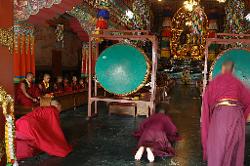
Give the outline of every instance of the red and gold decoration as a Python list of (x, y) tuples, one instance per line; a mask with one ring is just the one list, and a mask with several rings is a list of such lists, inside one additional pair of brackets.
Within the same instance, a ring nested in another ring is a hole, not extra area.
[(0, 107), (1, 105), (3, 112), (4, 117), (5, 115), (5, 150), (7, 161), (7, 162), (6, 166), (18, 166), (17, 159), (16, 160), (15, 145), (14, 141), (15, 137), (15, 129), (14, 106), (14, 101), (12, 97), (1, 87), (0, 88)]
[[(89, 73), (89, 68), (88, 63), (89, 65), (89, 43), (84, 43), (82, 47), (82, 62), (81, 77), (87, 77)], [(92, 47), (91, 51), (92, 51), (91, 57), (92, 57), (91, 63), (92, 61), (91, 68), (92, 73), (90, 74), (94, 74), (95, 70), (95, 64), (97, 57), (95, 43)]]
[(31, 72), (35, 74), (35, 55), (34, 44), (35, 44), (33, 35), (34, 27), (29, 24), (24, 23), (20, 24), (15, 24), (14, 29), (14, 41), (13, 60), (14, 82), (17, 83), (22, 79), (24, 78), (27, 72)]
[(13, 30), (11, 29), (4, 29), (0, 28), (0, 45), (2, 45), (6, 47), (12, 52), (13, 48), (13, 39), (14, 41), (13, 36)]
[(172, 21), (172, 31), (171, 46), (170, 44), (171, 50), (172, 55), (173, 53), (174, 58), (187, 58), (200, 59), (203, 57), (204, 53), (205, 40), (207, 36), (207, 30), (208, 24), (207, 17), (204, 11), (199, 5), (199, 1), (189, 0), (191, 1), (186, 1), (184, 2), (184, 6), (182, 7), (176, 12)]

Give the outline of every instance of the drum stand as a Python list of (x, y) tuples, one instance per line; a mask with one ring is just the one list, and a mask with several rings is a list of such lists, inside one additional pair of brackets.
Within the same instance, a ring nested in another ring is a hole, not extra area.
[[(157, 63), (157, 59), (158, 41), (156, 36), (152, 35), (149, 34), (149, 31), (141, 30), (104, 30), (99, 34), (94, 34), (90, 35), (89, 40), (89, 59), (88, 57), (89, 63), (88, 62), (89, 67), (88, 96), (88, 115), (87, 119), (89, 119), (94, 116), (96, 116), (98, 112), (97, 103), (99, 101), (107, 102), (108, 103), (112, 102), (121, 103), (132, 103), (136, 105), (139, 104), (145, 104), (149, 109), (149, 114), (153, 114), (155, 105), (156, 87), (156, 81)], [(95, 77), (94, 79), (94, 87), (92, 87), (92, 77), (90, 73), (92, 73), (92, 66), (93, 60), (96, 61), (97, 57), (95, 58), (91, 58), (92, 56), (92, 45), (96, 44), (96, 55), (99, 55), (98, 51), (99, 45), (98, 47), (98, 42), (94, 42), (100, 39), (104, 39), (116, 41), (123, 41), (127, 39), (129, 40), (146, 41), (150, 41), (152, 44), (152, 58), (151, 63), (152, 61), (151, 74), (151, 86), (150, 93), (151, 91), (150, 99), (148, 100), (138, 100), (120, 99), (116, 99), (111, 97), (103, 96), (98, 96), (97, 81)], [(94, 102), (94, 115), (92, 112), (92, 105)], [(91, 94), (93, 90), (94, 94)]]

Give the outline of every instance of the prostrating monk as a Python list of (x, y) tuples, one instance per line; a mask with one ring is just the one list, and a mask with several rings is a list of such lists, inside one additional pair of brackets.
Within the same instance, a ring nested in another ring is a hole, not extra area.
[(233, 62), (228, 61), (223, 63), (222, 68), (222, 73), (215, 77), (215, 79), (210, 82), (204, 94), (203, 99), (201, 121), (201, 127), (203, 151), (203, 158), (208, 161), (208, 166), (243, 166), (244, 160), (245, 136), (245, 132), (246, 118), (250, 110), (250, 91), (244, 86), (242, 82), (235, 77), (232, 73), (234, 65)]
[(44, 74), (43, 80), (39, 85), (41, 95), (43, 96), (47, 94), (50, 94), (52, 92), (52, 88), (50, 86), (50, 75), (48, 74)]
[(153, 162), (156, 156), (162, 157), (173, 156), (175, 155), (175, 151), (173, 147), (173, 145), (179, 138), (176, 127), (169, 116), (165, 115), (166, 109), (164, 104), (158, 104), (156, 107), (156, 112), (158, 112), (145, 120), (140, 124), (139, 129), (133, 135), (139, 139), (138, 146), (138, 150), (136, 153), (135, 158), (136, 160), (140, 160), (146, 148), (147, 153), (147, 157), (150, 162)]
[(60, 157), (64, 157), (68, 155), (72, 150), (71, 146), (67, 142), (60, 126), (60, 122), (59, 115), (61, 108), (60, 104), (56, 101), (52, 101), (51, 106), (37, 107), (31, 112), (22, 117), (16, 121), (16, 154), (18, 160), (27, 158), (32, 157), (42, 152), (45, 152), (50, 155)]
[(63, 80), (62, 76), (58, 76), (55, 84), (54, 85), (54, 91), (57, 92), (62, 92), (64, 88), (63, 84)]
[(72, 80), (71, 86), (73, 91), (78, 91), (79, 89), (79, 84), (76, 76), (74, 76), (73, 75)]
[(16, 103), (21, 105), (23, 106), (32, 107), (33, 105), (38, 103), (38, 97), (40, 96), (39, 91), (39, 90), (33, 83), (33, 77), (34, 77), (33, 73), (30, 72), (26, 74), (26, 78), (19, 84), (16, 90), (15, 99)]

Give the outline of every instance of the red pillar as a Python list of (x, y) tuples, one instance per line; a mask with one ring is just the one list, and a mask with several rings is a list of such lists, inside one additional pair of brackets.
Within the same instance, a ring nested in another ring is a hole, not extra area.
[[(0, 86), (4, 86), (3, 87), (7, 92), (13, 96), (14, 96), (13, 76), (13, 57), (10, 53), (7, 47), (5, 47), (0, 44)], [(13, 25), (13, 0), (0, 0), (0, 28), (11, 28)], [(2, 110), (0, 107), (0, 144), (4, 138), (4, 120), (2, 112)], [(0, 162), (0, 166), (5, 165), (5, 161), (4, 159)]]

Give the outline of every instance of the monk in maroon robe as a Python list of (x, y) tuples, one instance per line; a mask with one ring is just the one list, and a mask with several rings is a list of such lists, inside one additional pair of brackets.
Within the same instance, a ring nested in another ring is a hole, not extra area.
[(165, 114), (165, 106), (162, 104), (158, 104), (155, 111), (159, 113), (153, 115), (141, 123), (138, 130), (133, 135), (139, 139), (138, 146), (138, 150), (136, 153), (135, 158), (136, 160), (140, 160), (146, 148), (147, 153), (147, 157), (150, 162), (154, 161), (155, 156), (165, 157), (166, 156), (173, 156), (175, 155), (175, 151), (173, 147), (172, 148), (173, 145), (179, 138), (177, 131), (177, 130), (170, 117), (166, 115)]
[(68, 155), (72, 150), (71, 146), (67, 142), (60, 126), (60, 121), (59, 116), (60, 110), (60, 106), (57, 101), (52, 101), (51, 106), (43, 107), (37, 107), (31, 112), (22, 117), (16, 121), (16, 154), (18, 160), (27, 158), (32, 157), (42, 152), (46, 152), (47, 154), (59, 157), (64, 157)]
[(81, 90), (85, 89), (84, 79), (83, 78), (79, 80), (79, 89)]
[(250, 110), (250, 91), (244, 86), (242, 82), (235, 77), (232, 73), (234, 64), (231, 62), (225, 62), (222, 66), (222, 74), (218, 75), (215, 79), (210, 82), (204, 94), (203, 99), (201, 121), (202, 144), (203, 146), (203, 156), (204, 160), (208, 160), (208, 166), (243, 166), (244, 160), (245, 136), (245, 132), (246, 118)]
[(63, 83), (64, 88), (64, 92), (71, 92), (72, 91), (72, 87), (69, 83), (67, 78), (64, 78)]
[(52, 87), (50, 85), (50, 75), (48, 74), (44, 74), (43, 80), (39, 85), (41, 96), (46, 96), (44, 95), (52, 93)]
[(62, 76), (58, 76), (57, 79), (56, 83), (54, 85), (54, 92), (63, 92), (64, 87), (63, 84), (63, 80)]
[(72, 80), (71, 86), (73, 91), (78, 91), (80, 88), (78, 81), (76, 76), (74, 76), (73, 75)]
[(18, 86), (16, 90), (15, 97), (15, 102), (23, 106), (31, 107), (36, 104), (38, 103), (38, 97), (40, 96), (39, 89), (33, 83), (33, 73), (29, 72), (30, 73), (27, 73), (26, 77)]

